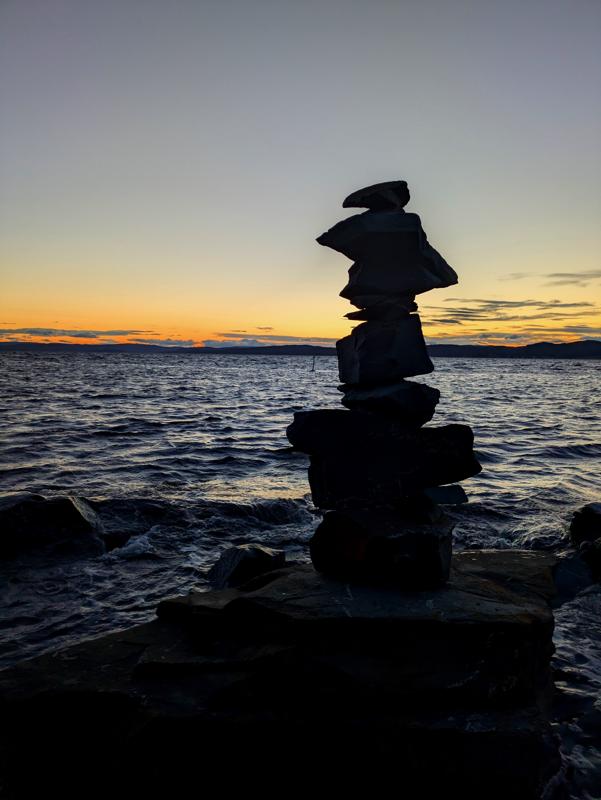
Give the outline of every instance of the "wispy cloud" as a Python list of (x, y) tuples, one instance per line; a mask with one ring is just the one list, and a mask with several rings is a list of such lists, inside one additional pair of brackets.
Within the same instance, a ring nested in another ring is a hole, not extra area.
[(128, 343), (139, 344), (157, 345), (161, 346), (176, 347), (174, 346), (183, 347), (191, 347), (199, 343), (194, 340), (190, 339), (158, 338), (137, 338), (128, 339)]
[(228, 332), (220, 332), (213, 334), (220, 339), (210, 339), (203, 341), (203, 345), (209, 347), (229, 347), (233, 346), (246, 347), (253, 347), (271, 345), (296, 344), (327, 346), (334, 346), (336, 339), (329, 337), (306, 337), (272, 334), (262, 334), (255, 337), (239, 337), (234, 330)]
[(257, 325), (256, 330), (266, 331), (270, 331), (274, 330), (274, 328), (270, 326), (258, 326)]
[[(423, 306), (429, 311), (435, 311), (435, 316), (423, 319), (424, 323), (447, 324), (515, 322), (526, 322), (534, 320), (552, 320), (559, 321), (598, 315), (599, 311), (593, 303), (588, 301), (574, 302), (563, 302), (559, 300), (550, 300), (546, 301), (530, 299), (520, 300), (510, 300), (471, 298), (447, 298), (445, 306)], [(448, 306), (458, 303), (466, 304), (454, 308)]]
[(586, 286), (594, 281), (601, 280), (601, 269), (596, 269), (592, 270), (547, 273), (519, 272), (510, 273), (499, 278), (502, 281), (516, 281), (531, 277), (537, 277), (545, 281), (544, 286), (558, 286), (565, 285)]
[(7, 335), (19, 335), (39, 337), (66, 337), (88, 339), (94, 339), (103, 338), (109, 336), (126, 336), (140, 334), (152, 333), (152, 331), (134, 330), (130, 329), (124, 330), (93, 330), (71, 329), (41, 328), (13, 328), (11, 329), (0, 329), (0, 336)]
[(509, 281), (520, 280), (531, 276), (535, 274), (531, 272), (516, 272), (512, 273), (498, 277), (500, 281)]
[(547, 285), (551, 286), (568, 285), (585, 286), (596, 280), (601, 280), (601, 269), (597, 270), (590, 270), (579, 272), (560, 272), (547, 274), (546, 277), (550, 279)]
[[(333, 343), (337, 340), (330, 337), (294, 336), (275, 334), (263, 334), (257, 335), (256, 340), (262, 343), (317, 343), (329, 345)], [(228, 332), (218, 332), (213, 335), (227, 339), (235, 339), (239, 335), (234, 331)]]

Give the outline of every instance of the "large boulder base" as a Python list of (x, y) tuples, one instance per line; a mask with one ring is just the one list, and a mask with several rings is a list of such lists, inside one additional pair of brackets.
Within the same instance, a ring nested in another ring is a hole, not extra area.
[[(287, 781), (306, 790), (388, 790), (396, 784), (412, 796), (536, 800), (561, 766), (556, 743), (540, 706), (548, 684), (552, 623), (547, 601), (552, 591), (551, 556), (533, 552), (483, 551), (457, 554), (448, 588), (434, 592), (406, 593), (370, 589), (324, 579), (308, 567), (284, 568), (236, 590), (197, 592), (161, 604), (159, 620), (30, 660), (0, 674), (3, 723), (0, 733), (0, 759), (3, 791), (14, 800), (42, 796), (79, 797), (138, 796), (162, 798), (227, 781), (228, 790), (245, 791), (258, 781), (267, 797), (279, 795)], [(269, 786), (262, 777), (248, 779), (268, 759)], [(297, 754), (304, 753), (302, 767), (293, 766)]]
[(420, 315), (412, 314), (406, 318), (393, 321), (373, 321), (365, 322), (357, 326), (350, 335), (343, 338), (336, 343), (340, 379), (342, 383), (367, 387), (391, 383), (407, 377), (430, 373), (435, 369), (428, 355), (421, 328)]
[(70, 496), (56, 496), (47, 498), (33, 493), (24, 492), (4, 495), (0, 498), (0, 559), (50, 550), (55, 554), (70, 554), (103, 553), (106, 548), (102, 539), (103, 528), (99, 517), (89, 504), (82, 498)]

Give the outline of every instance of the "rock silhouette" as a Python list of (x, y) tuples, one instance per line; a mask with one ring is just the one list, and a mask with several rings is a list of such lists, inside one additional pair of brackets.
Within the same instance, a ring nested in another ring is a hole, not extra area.
[[(405, 379), (432, 372), (434, 367), (428, 355), (415, 300), (417, 294), (458, 283), (456, 272), (429, 243), (418, 215), (403, 211), (411, 196), (406, 182), (398, 180), (375, 184), (351, 193), (342, 206), (369, 209), (339, 222), (316, 239), (318, 243), (331, 248), (353, 260), (347, 284), (340, 293), (358, 310), (347, 313), (347, 318), (362, 322), (336, 344), (344, 410), (317, 410), (297, 413), (286, 434), (294, 448), (310, 455), (309, 480), (314, 504), (326, 513), (311, 542), (311, 555), (316, 570), (340, 578), (394, 584), (403, 589), (424, 589), (442, 585), (449, 579), (452, 523), (431, 511), (436, 504), (426, 492), (477, 474), (481, 468), (473, 452), (473, 431), (466, 425), (421, 428), (433, 417), (440, 395), (435, 388)], [(416, 518), (415, 508), (423, 509)]]

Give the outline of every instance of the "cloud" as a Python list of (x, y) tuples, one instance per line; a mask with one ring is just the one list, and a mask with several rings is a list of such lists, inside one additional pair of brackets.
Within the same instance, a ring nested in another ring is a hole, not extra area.
[(526, 322), (534, 320), (566, 320), (598, 315), (599, 311), (593, 303), (585, 301), (577, 302), (563, 302), (559, 300), (546, 301), (529, 299), (521, 300), (506, 300), (471, 298), (449, 298), (444, 301), (448, 304), (463, 303), (467, 305), (451, 308), (447, 305), (441, 306), (424, 306), (424, 308), (436, 312), (441, 312), (439, 316), (424, 319), (424, 324), (460, 324), (472, 322), (486, 323), (491, 322)]
[(566, 272), (550, 273), (545, 276), (551, 280), (546, 284), (552, 286), (567, 285), (586, 286), (592, 281), (601, 279), (601, 269), (597, 270), (590, 270), (579, 272)]
[(548, 281), (543, 285), (550, 286), (557, 286), (566, 285), (585, 286), (593, 281), (601, 279), (601, 269), (567, 272), (544, 273), (522, 272), (515, 272), (499, 278), (502, 281), (513, 281), (535, 276)]
[[(255, 341), (259, 341), (263, 344), (285, 343), (314, 344), (330, 345), (336, 342), (336, 339), (329, 337), (293, 336), (274, 334), (260, 334)], [(235, 332), (218, 332), (213, 335), (227, 339), (233, 339), (237, 338), (237, 333)]]
[(220, 348), (237, 346), (238, 347), (255, 347), (267, 344), (269, 343), (259, 341), (258, 339), (248, 338), (233, 340), (203, 340), (202, 345), (206, 347)]
[(204, 340), (203, 345), (207, 347), (254, 347), (272, 345), (296, 344), (320, 346), (334, 346), (336, 339), (328, 337), (309, 337), (292, 336), (272, 334), (262, 334), (252, 338), (240, 338), (233, 332), (222, 332), (213, 334), (222, 338), (218, 339)]
[(0, 330), (0, 335), (14, 334), (39, 337), (65, 337), (95, 339), (107, 336), (120, 336), (149, 333), (153, 333), (150, 331), (126, 330), (91, 330), (69, 329), (39, 328), (14, 328)]
[(196, 340), (187, 339), (189, 340), (184, 340), (169, 338), (134, 338), (132, 339), (128, 339), (128, 343), (167, 346), (191, 347), (197, 344)]
[(274, 330), (274, 328), (270, 326), (258, 326), (257, 325), (256, 330), (266, 331), (270, 331)]
[(507, 281), (520, 280), (524, 278), (529, 277), (535, 274), (531, 272), (514, 272), (504, 276), (500, 276), (499, 279), (501, 281)]

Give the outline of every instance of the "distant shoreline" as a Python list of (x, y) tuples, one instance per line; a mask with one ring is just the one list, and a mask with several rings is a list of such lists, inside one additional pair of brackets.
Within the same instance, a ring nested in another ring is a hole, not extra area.
[[(308, 356), (336, 356), (336, 348), (310, 345), (271, 345), (247, 347), (236, 346), (226, 347), (174, 347), (138, 344), (82, 344), (19, 342), (0, 342), (0, 351), (41, 352), (58, 352), (75, 353), (79, 352), (160, 354), (221, 355), (285, 355)], [(541, 342), (523, 346), (514, 346), (435, 344), (427, 346), (429, 354), (434, 357), (501, 358), (601, 359), (601, 340), (582, 340), (577, 342), (563, 343)]]

